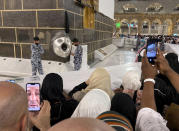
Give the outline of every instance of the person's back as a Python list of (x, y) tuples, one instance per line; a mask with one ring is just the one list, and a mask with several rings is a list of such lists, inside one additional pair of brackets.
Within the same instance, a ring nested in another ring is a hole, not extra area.
[(51, 124), (52, 126), (58, 122), (60, 122), (60, 121), (68, 118), (71, 117), (72, 114), (76, 108), (78, 104), (78, 102), (77, 101), (73, 99), (67, 100), (65, 96), (64, 97), (63, 86), (63, 81), (62, 77), (57, 74), (53, 73), (47, 74), (43, 81), (41, 90), (41, 94), (42, 100), (46, 100), (50, 102), (51, 108)]
[(52, 126), (61, 121), (71, 117), (72, 114), (76, 108), (78, 104), (78, 102), (72, 99), (68, 100), (66, 100), (64, 99), (63, 101), (54, 103), (51, 103), (51, 124)]
[(25, 131), (26, 129), (27, 110), (27, 97), (25, 91), (21, 87), (16, 84), (15, 84), (8, 82), (0, 82), (0, 119), (0, 131)]

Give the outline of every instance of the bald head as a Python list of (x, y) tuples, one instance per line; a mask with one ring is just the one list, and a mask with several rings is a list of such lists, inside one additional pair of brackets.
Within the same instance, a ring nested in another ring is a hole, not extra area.
[(96, 119), (88, 118), (70, 118), (72, 119), (68, 119), (61, 122), (57, 124), (50, 129), (48, 130), (51, 131), (61, 131), (59, 130), (64, 131), (115, 131), (114, 129), (102, 121)]
[(26, 93), (23, 88), (16, 84), (8, 82), (0, 82), (0, 130), (2, 130), (11, 127), (15, 126), (20, 120), (21, 122), (22, 117), (26, 115), (27, 113), (27, 98)]

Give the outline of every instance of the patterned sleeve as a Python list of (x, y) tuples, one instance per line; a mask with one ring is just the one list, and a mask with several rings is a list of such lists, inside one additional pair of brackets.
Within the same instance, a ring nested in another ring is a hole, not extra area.
[(40, 46), (40, 54), (44, 54), (44, 50), (41, 44)]
[(32, 43), (31, 48), (31, 52), (34, 53), (36, 52), (35, 49), (34, 45)]
[(79, 47), (78, 52), (79, 56), (82, 56), (83, 52), (83, 49), (80, 45), (80, 49)]

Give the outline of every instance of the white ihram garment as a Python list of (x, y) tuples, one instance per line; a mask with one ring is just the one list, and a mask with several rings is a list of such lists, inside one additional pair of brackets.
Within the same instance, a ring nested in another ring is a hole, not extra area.
[(169, 131), (169, 130), (166, 125), (167, 123), (167, 121), (163, 119), (163, 117), (157, 112), (152, 109), (148, 108), (144, 108), (140, 110), (137, 117), (136, 126), (136, 131)]
[(94, 89), (90, 91), (83, 97), (83, 98), (72, 115), (71, 117), (73, 118), (78, 117), (86, 117), (95, 118), (102, 113), (106, 111), (109, 111), (111, 107), (111, 102), (110, 98), (108, 94), (102, 90), (98, 89)]

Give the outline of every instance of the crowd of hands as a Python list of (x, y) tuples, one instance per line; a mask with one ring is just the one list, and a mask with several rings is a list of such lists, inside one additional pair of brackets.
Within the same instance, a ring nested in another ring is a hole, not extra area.
[[(169, 65), (168, 62), (163, 55), (163, 53), (159, 50), (158, 49), (157, 56), (157, 57), (155, 61), (155, 65), (150, 64), (146, 55), (146, 51), (144, 54), (145, 54), (142, 60), (142, 68), (141, 66), (142, 72), (142, 77), (143, 79), (147, 79), (149, 78), (154, 79), (155, 77), (158, 73), (159, 72), (164, 75), (168, 77), (170, 77), (170, 73), (174, 72)], [(32, 127), (34, 125), (39, 129), (42, 131), (46, 131), (45, 130), (50, 128), (50, 109), (51, 111), (50, 103), (47, 101), (43, 101), (42, 105), (41, 106), (41, 110), (38, 112), (29, 112), (29, 123), (31, 126)], [(153, 93), (155, 92), (148, 92), (144, 93), (145, 89), (143, 92), (143, 96), (144, 94), (146, 95), (142, 97), (141, 108), (147, 107), (152, 109), (156, 110), (155, 101), (155, 99), (150, 99), (151, 93)], [(179, 92), (179, 88), (176, 88), (177, 92)], [(174, 75), (173, 77), (175, 77)], [(151, 94), (153, 95), (155, 94)]]

